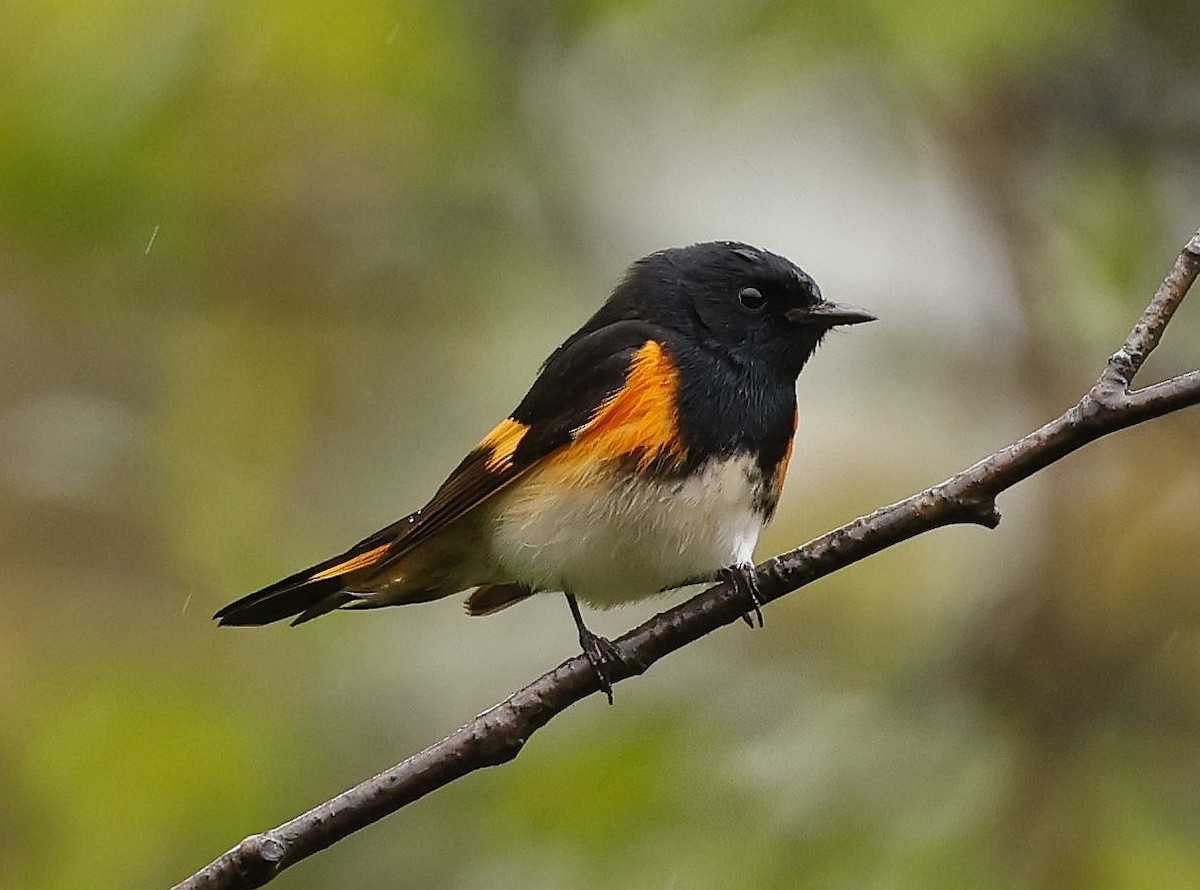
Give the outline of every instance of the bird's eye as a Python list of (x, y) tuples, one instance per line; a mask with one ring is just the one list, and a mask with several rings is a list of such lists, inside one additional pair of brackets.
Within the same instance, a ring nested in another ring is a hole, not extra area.
[(738, 302), (744, 308), (751, 311), (756, 311), (762, 309), (766, 303), (766, 298), (757, 288), (751, 287), (745, 287), (740, 290), (738, 294)]

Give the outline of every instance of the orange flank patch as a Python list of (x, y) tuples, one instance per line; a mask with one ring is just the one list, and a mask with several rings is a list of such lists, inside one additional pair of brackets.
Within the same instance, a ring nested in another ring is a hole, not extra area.
[(371, 550), (358, 555), (318, 573), (308, 580), (316, 581), (338, 576), (372, 565), (389, 549), (391, 543), (386, 543)]
[(478, 448), (490, 452), (485, 462), (488, 469), (493, 471), (503, 469), (510, 465), (516, 449), (529, 428), (526, 424), (507, 418), (490, 431), (479, 444)]
[(798, 408), (793, 415), (792, 435), (788, 440), (784, 454), (777, 467), (771, 483), (774, 497), (776, 501), (780, 498), (784, 484), (786, 473), (792, 453), (795, 433), (798, 425)]
[(654, 341), (647, 341), (635, 354), (623, 386), (599, 406), (591, 419), (577, 430), (574, 442), (552, 457), (551, 461), (577, 466), (596, 466), (602, 462), (636, 455), (638, 469), (645, 470), (658, 458), (669, 455), (681, 463), (686, 457), (686, 448), (679, 433), (677, 399), (679, 388), (679, 372), (662, 346)]

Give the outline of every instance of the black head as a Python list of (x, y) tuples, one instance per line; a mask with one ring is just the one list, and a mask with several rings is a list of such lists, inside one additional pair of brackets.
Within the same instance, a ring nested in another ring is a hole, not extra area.
[(635, 317), (680, 333), (703, 348), (720, 353), (736, 363), (795, 378), (829, 328), (870, 321), (875, 317), (864, 310), (825, 301), (812, 277), (782, 256), (741, 243), (721, 241), (663, 250), (636, 261), (598, 316)]

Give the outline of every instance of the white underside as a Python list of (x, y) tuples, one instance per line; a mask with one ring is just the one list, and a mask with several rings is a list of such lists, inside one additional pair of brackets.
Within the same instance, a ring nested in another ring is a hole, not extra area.
[(683, 479), (661, 480), (639, 476), (616, 478), (607, 474), (589, 479), (567, 478), (553, 468), (536, 471), (493, 499), (489, 505), (492, 521), (482, 525), (492, 530), (489, 555), (496, 574), (541, 590), (567, 591), (593, 606), (604, 607), (651, 596), (666, 588), (708, 576), (725, 565), (750, 563), (764, 521), (753, 507), (755, 490), (764, 483), (752, 457), (709, 461), (699, 472)]

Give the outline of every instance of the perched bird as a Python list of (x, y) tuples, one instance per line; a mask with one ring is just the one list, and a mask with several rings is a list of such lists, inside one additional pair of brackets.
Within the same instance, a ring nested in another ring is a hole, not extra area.
[(814, 280), (784, 257), (738, 242), (712, 242), (660, 251), (635, 262), (604, 305), (548, 357), (526, 397), (458, 465), (425, 506), (335, 556), (227, 605), (213, 616), (223, 625), (260, 625), (293, 616), (295, 625), (340, 608), (359, 609), (432, 601), (474, 587), (465, 604), (469, 615), (488, 615), (544, 590), (564, 592), (584, 650), (611, 702), (608, 663), (619, 656), (610, 642), (587, 630), (577, 600), (602, 608), (655, 595), (666, 589), (725, 577), (738, 584), (762, 623), (750, 563), (754, 547), (780, 496), (797, 420), (795, 385), (798, 374), (830, 328), (874, 320), (869, 312), (824, 300)]

